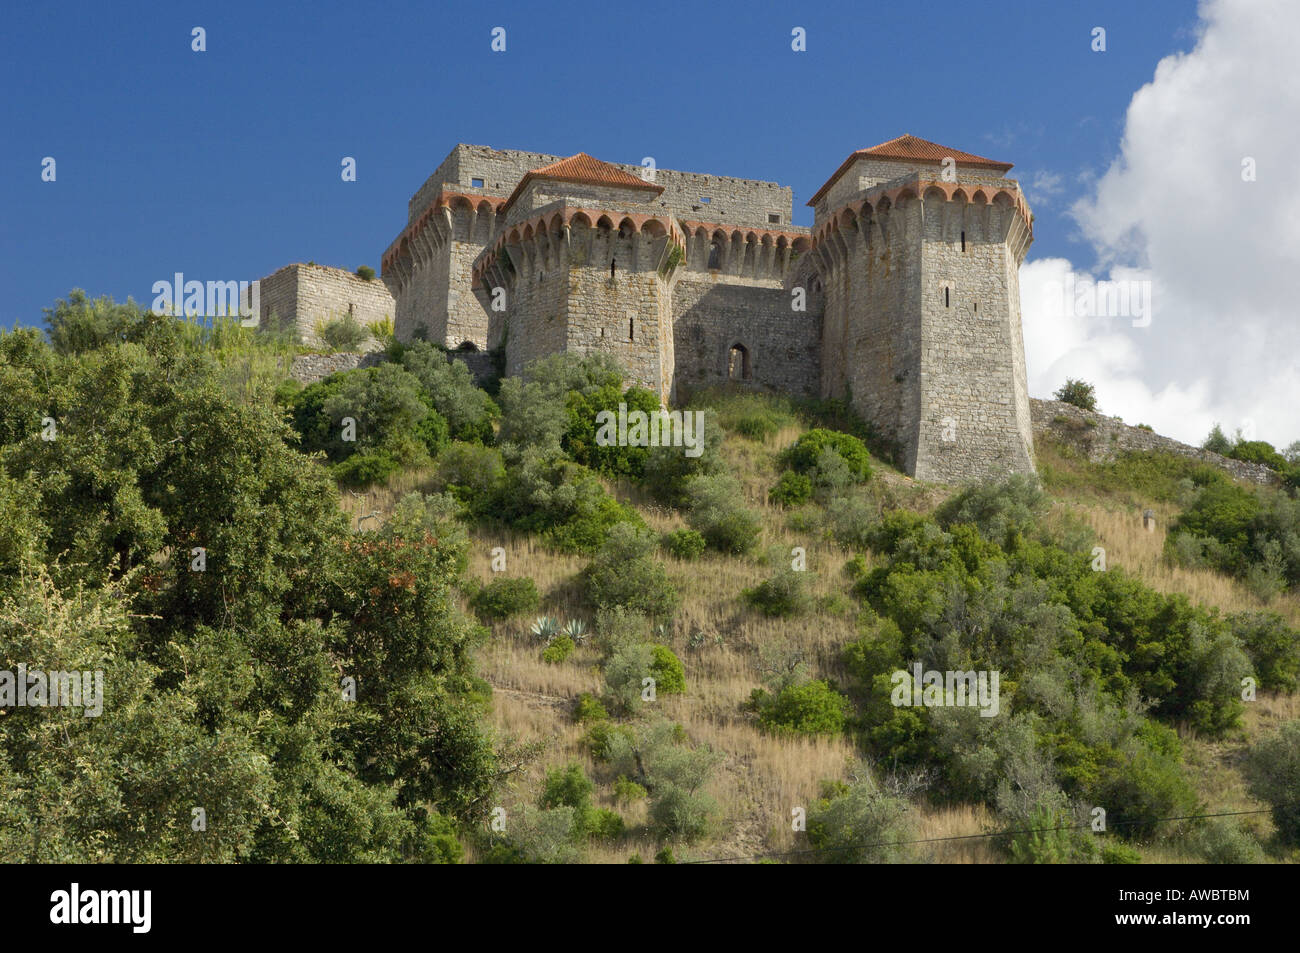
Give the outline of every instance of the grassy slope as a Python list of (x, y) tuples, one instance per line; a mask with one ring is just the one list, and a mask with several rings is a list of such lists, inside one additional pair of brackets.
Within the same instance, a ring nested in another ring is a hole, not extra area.
[[(765, 664), (797, 651), (816, 677), (840, 678), (838, 652), (855, 634), (853, 609), (783, 620), (763, 618), (740, 602), (740, 591), (766, 577), (772, 570), (757, 560), (709, 555), (694, 563), (665, 560), (684, 600), (666, 640), (687, 666), (688, 694), (659, 700), (660, 711), (683, 725), (693, 743), (710, 745), (726, 757), (708, 788), (726, 811), (721, 829), (707, 842), (676, 850), (678, 858), (716, 859), (807, 847), (790, 829), (791, 809), (814, 802), (824, 779), (841, 778), (857, 753), (848, 740), (775, 737), (762, 732), (741, 707), (761, 681)], [(597, 805), (619, 809), (632, 828), (644, 819), (644, 804), (615, 804), (609, 770), (591, 759), (581, 741), (584, 728), (571, 722), (570, 711), (579, 693), (601, 691), (598, 652), (587, 645), (560, 665), (545, 665), (523, 619), (493, 625), (493, 637), (480, 653), (480, 671), (495, 688), (494, 723), (502, 734), (546, 743), (541, 760), (516, 776), (505, 804), (535, 801), (546, 768), (577, 760), (597, 783)], [(1048, 444), (1037, 448), (1047, 487), (1058, 513), (1071, 513), (1093, 527), (1111, 566), (1123, 566), (1160, 591), (1186, 593), (1193, 601), (1229, 612), (1261, 608), (1259, 601), (1240, 583), (1216, 573), (1172, 568), (1161, 560), (1165, 529), (1178, 512), (1176, 503), (1158, 501), (1072, 455), (1068, 449)], [(840, 571), (852, 552), (787, 530), (787, 513), (767, 504), (766, 493), (778, 476), (774, 457), (804, 429), (791, 425), (763, 442), (729, 434), (724, 449), (730, 469), (743, 483), (748, 504), (763, 514), (766, 545), (805, 546), (815, 596), (848, 595), (848, 583)], [(1247, 795), (1238, 766), (1247, 743), (1282, 720), (1300, 716), (1300, 696), (1264, 696), (1246, 712), (1244, 731), (1227, 740), (1205, 741), (1183, 729), (1189, 767), (1207, 810), (1242, 811), (1263, 807)], [(527, 536), (475, 536), (470, 573), (484, 582), (491, 578), (490, 549), (505, 547), (508, 574), (532, 576), (544, 598), (540, 613), (564, 619), (585, 617), (572, 581), (587, 560), (548, 552)], [(923, 839), (979, 834), (989, 829), (990, 816), (982, 806), (919, 811), (916, 836)], [(948, 488), (922, 485), (881, 464), (875, 474), (898, 504), (925, 512), (951, 492)], [(355, 515), (385, 511), (404, 493), (422, 486), (422, 473), (407, 473), (365, 494), (344, 494), (345, 506)], [(920, 845), (919, 858), (939, 862), (997, 862), (1003, 858), (986, 839)], [(586, 855), (594, 862), (622, 862), (635, 852), (648, 860), (661, 845), (633, 836), (615, 845), (594, 845)], [(633, 486), (615, 486), (615, 495), (637, 506), (650, 526), (660, 531), (683, 525), (679, 515), (647, 504)], [(1179, 843), (1163, 843), (1143, 850), (1148, 862), (1186, 862), (1195, 860)], [(1300, 626), (1300, 598), (1290, 594), (1269, 606)], [(1243, 819), (1263, 835), (1271, 832), (1267, 814)], [(1142, 529), (1142, 509), (1155, 509), (1157, 530)]]

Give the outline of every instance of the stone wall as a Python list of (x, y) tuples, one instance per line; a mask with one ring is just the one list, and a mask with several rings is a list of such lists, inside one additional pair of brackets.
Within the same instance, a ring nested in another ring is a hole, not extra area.
[[(290, 264), (261, 280), (261, 321), (268, 326), (289, 327), (294, 328), (304, 345), (316, 346), (320, 343), (316, 334), (316, 324), (351, 314), (362, 324), (371, 325), (395, 317), (396, 307), (393, 297), (383, 282), (377, 278), (368, 281), (342, 269), (310, 264)], [(372, 348), (379, 346), (372, 341), (368, 346)]]
[(334, 373), (372, 366), (382, 363), (384, 359), (380, 353), (363, 354), (348, 352), (327, 354), (310, 354), (300, 355), (294, 359), (289, 373), (292, 378), (304, 384), (309, 384), (322, 379)]
[(914, 476), (951, 482), (989, 477), (1004, 472), (1033, 472), (1032, 433), (1020, 329), (1018, 270), (1027, 242), (1026, 226), (1016, 207), (946, 201), (941, 191), (932, 189), (919, 203), (922, 212), (921, 351), (921, 409)]
[(1081, 451), (1091, 462), (1108, 462), (1127, 452), (1165, 452), (1201, 461), (1223, 469), (1237, 479), (1264, 485), (1277, 483), (1280, 477), (1265, 465), (1236, 460), (1162, 436), (1144, 428), (1126, 425), (1120, 420), (1054, 400), (1029, 399), (1035, 437), (1050, 436)]
[[(781, 284), (769, 281), (761, 287), (689, 271), (679, 275), (672, 298), (673, 338), (676, 356), (675, 373), (679, 396), (736, 379), (760, 390), (803, 396), (816, 396), (820, 377), (821, 304), (814, 296), (806, 312), (793, 311), (790, 292)], [(737, 353), (736, 377), (732, 377), (732, 348), (738, 346), (743, 349)], [(750, 376), (744, 376), (746, 362)]]

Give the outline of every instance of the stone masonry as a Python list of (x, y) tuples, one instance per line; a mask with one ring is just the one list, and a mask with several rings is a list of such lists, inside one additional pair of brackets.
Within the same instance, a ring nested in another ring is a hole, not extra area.
[[(318, 346), (317, 326), (322, 323), (351, 314), (362, 324), (369, 326), (394, 316), (396, 309), (394, 300), (384, 282), (377, 277), (368, 281), (342, 269), (312, 264), (291, 264), (260, 280), (261, 320), (266, 326), (293, 327), (304, 344)], [(378, 346), (372, 339), (366, 346), (372, 349)]]
[[(458, 144), (409, 201), (406, 224), (381, 257), (397, 338), (422, 338), (458, 352), (503, 349), (507, 375), (519, 374), (532, 360), (554, 353), (610, 353), (626, 368), (629, 380), (656, 392), (664, 403), (680, 402), (693, 390), (725, 384), (796, 395), (846, 399), (899, 448), (902, 469), (921, 479), (956, 482), (1033, 469), (1033, 439), (1019, 308), (1018, 270), (1032, 241), (1032, 214), (1007, 164), (907, 135), (851, 154), (809, 201), (815, 216), (812, 229), (792, 225), (793, 190), (770, 182), (605, 162), (582, 153), (567, 157)], [(294, 289), (279, 294), (274, 275), (264, 281), (263, 304), (290, 300), (298, 327), (311, 326), (318, 307), (361, 306), (342, 277), (328, 280), (319, 306), (304, 292), (300, 266), (294, 266)]]

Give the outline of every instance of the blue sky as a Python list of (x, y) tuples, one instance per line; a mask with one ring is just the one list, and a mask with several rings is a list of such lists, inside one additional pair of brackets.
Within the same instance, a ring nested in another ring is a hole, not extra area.
[[(1033, 256), (1091, 257), (1066, 211), (1076, 192), (1115, 159), (1127, 103), (1163, 55), (1190, 46), (1197, 12), (1189, 2), (930, 2), (924, 12), (858, 1), (816, 4), (702, 3), (276, 4), (232, 3), (14, 5), (0, 43), (4, 140), (0, 166), (0, 325), (38, 324), (45, 308), (74, 288), (149, 302), (152, 283), (180, 271), (199, 277), (255, 278), (293, 260), (372, 267), (405, 221), (406, 200), (457, 141), (637, 163), (650, 154), (661, 167), (775, 180), (794, 189), (797, 224), (811, 224), (804, 202), (850, 152), (907, 132), (1015, 164), (1038, 215)], [(357, 158), (358, 182), (340, 181), (341, 157)], [(1107, 53), (1090, 51), (1090, 30), (1107, 28)], [(193, 26), (206, 28), (207, 52), (190, 50)], [(490, 30), (507, 30), (507, 51), (491, 52)], [(807, 52), (789, 48), (794, 26), (807, 30)], [(44, 156), (57, 159), (57, 181), (39, 178)]]

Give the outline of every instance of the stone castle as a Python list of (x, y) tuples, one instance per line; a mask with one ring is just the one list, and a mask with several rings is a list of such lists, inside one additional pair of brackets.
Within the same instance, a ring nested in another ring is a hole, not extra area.
[(291, 265), (262, 281), (262, 308), (307, 329), (320, 317), (346, 310), (367, 324), (391, 316), (399, 340), (422, 337), (453, 350), (504, 349), (506, 374), (516, 375), (533, 359), (559, 352), (607, 352), (618, 358), (632, 380), (674, 403), (695, 390), (730, 382), (773, 392), (847, 399), (898, 451), (901, 468), (919, 479), (954, 482), (1033, 468), (1032, 432), (1021, 329), (1018, 271), (1032, 240), (1032, 215), (1017, 182), (1005, 176), (1012, 166), (907, 135), (850, 154), (807, 203), (816, 210), (812, 229), (792, 225), (792, 190), (775, 183), (604, 162), (581, 152), (571, 158), (459, 144), (410, 199), (406, 225), (382, 255), (382, 283), (315, 266)]

